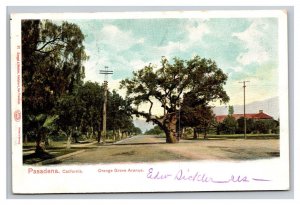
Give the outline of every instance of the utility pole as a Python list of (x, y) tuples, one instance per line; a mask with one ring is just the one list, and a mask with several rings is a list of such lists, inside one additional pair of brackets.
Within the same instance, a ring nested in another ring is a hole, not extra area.
[(106, 126), (107, 111), (106, 107), (107, 109), (107, 95), (108, 87), (108, 83), (107, 79), (109, 74), (113, 74), (113, 71), (109, 71), (107, 66), (106, 65), (104, 70), (100, 70), (100, 74), (103, 74), (104, 76), (104, 95), (103, 112), (103, 130), (102, 128), (103, 132), (103, 143), (105, 143), (107, 137)]
[(245, 104), (246, 100), (246, 96), (245, 98), (246, 92), (245, 94), (246, 88), (246, 83), (251, 81), (243, 81), (238, 83), (243, 83), (243, 89), (244, 93), (243, 91), (244, 95), (244, 139), (247, 139), (246, 132), (246, 102)]

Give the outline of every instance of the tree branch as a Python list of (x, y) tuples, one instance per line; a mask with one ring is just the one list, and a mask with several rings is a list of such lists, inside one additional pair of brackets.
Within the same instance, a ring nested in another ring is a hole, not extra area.
[(60, 39), (60, 37), (58, 36), (56, 37), (51, 40), (47, 42), (40, 48), (36, 49), (37, 51), (41, 51), (42, 50), (49, 44), (51, 44)]
[(148, 97), (148, 101), (149, 101), (151, 105), (150, 104), (149, 112), (150, 116), (151, 116), (153, 104), (153, 103)]
[(34, 51), (37, 52), (45, 54), (48, 54), (56, 50), (58, 48), (54, 48), (54, 49), (48, 51), (36, 50)]

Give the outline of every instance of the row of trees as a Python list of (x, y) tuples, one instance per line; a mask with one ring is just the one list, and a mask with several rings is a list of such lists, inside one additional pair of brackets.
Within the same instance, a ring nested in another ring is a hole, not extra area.
[[(104, 87), (96, 83), (86, 82), (82, 86), (78, 87), (77, 91), (63, 96), (58, 100), (54, 110), (58, 117), (57, 123), (59, 125), (59, 130), (65, 130), (71, 137), (75, 130), (77, 132), (90, 134), (93, 136), (97, 135), (98, 140), (100, 142), (102, 125), (104, 95), (103, 97)], [(112, 131), (114, 138), (124, 133), (128, 134), (133, 133), (140, 133), (141, 131), (134, 126), (130, 112), (130, 104), (116, 92), (112, 91), (107, 94), (108, 101), (107, 106), (107, 129)], [(78, 134), (74, 135), (78, 136)], [(75, 140), (77, 142), (76, 137)]]
[[(181, 127), (180, 134), (184, 137), (188, 137), (192, 136), (195, 140), (198, 138), (200, 133), (203, 135), (204, 139), (207, 137), (207, 134), (244, 134), (244, 119), (243, 117), (236, 120), (233, 116), (228, 115), (222, 123), (217, 123), (213, 118), (210, 122), (206, 124), (200, 124), (193, 127), (187, 126)], [(260, 120), (246, 119), (246, 133), (249, 134), (272, 134), (270, 133), (279, 134), (279, 121), (271, 119)], [(159, 126), (154, 126), (154, 128), (146, 131), (145, 134), (154, 135), (160, 135), (164, 133), (162, 129), (159, 128)]]
[[(217, 122), (214, 115), (211, 107), (205, 107), (197, 106), (193, 107), (192, 101), (188, 98), (184, 98), (185, 102), (182, 103), (183, 107), (181, 108), (180, 113), (178, 125), (178, 132), (179, 138), (184, 137), (188, 137), (192, 135), (194, 139), (198, 138), (199, 134), (201, 133), (205, 139), (208, 133), (211, 134), (244, 134), (244, 118), (235, 119), (233, 116), (234, 110), (233, 106), (228, 106), (228, 114), (226, 118), (221, 122)], [(246, 133), (249, 134), (253, 133), (254, 134), (268, 134), (272, 133), (279, 134), (279, 120), (269, 119), (246, 119)], [(163, 134), (164, 131), (158, 126), (154, 126), (154, 128), (146, 131), (145, 134), (158, 135)]]
[[(78, 137), (83, 133), (98, 134), (98, 138), (100, 138), (103, 98), (103, 87), (96, 83), (88, 82), (84, 83), (85, 69), (82, 63), (88, 59), (83, 44), (84, 36), (78, 26), (72, 23), (64, 22), (59, 25), (47, 20), (22, 20), (22, 85), (23, 93), (22, 97), (23, 107), (23, 135), (26, 140), (36, 140), (36, 152), (42, 152), (41, 142), (48, 136), (57, 136), (64, 135), (69, 137), (74, 136), (76, 142)], [(133, 124), (130, 111), (130, 103), (114, 91), (108, 93), (108, 128), (114, 132), (118, 130), (129, 132), (141, 132)]]
[(161, 130), (159, 126), (155, 125), (157, 126), (155, 126), (151, 129), (150, 130), (146, 130), (144, 134), (147, 135), (159, 135), (164, 133), (163, 130)]
[[(271, 119), (264, 119), (258, 120), (250, 119), (246, 119), (246, 133), (250, 134), (251, 133), (255, 133), (253, 134), (260, 133), (266, 134), (269, 133), (279, 133), (279, 119), (278, 121)], [(217, 134), (240, 134), (244, 133), (244, 118), (242, 117), (236, 120), (233, 116), (229, 115), (223, 120), (225, 121), (222, 122), (217, 124), (216, 129)]]

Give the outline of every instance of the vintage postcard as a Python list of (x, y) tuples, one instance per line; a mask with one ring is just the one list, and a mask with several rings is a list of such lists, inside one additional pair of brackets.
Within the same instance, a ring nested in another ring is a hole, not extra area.
[(17, 13), (11, 15), (11, 78), (12, 126), (12, 185), (14, 194), (61, 193), (168, 192), (213, 191), (289, 190), (289, 159), (287, 15), (285, 10), (235, 10), (219, 11), (207, 10), (201, 11), (71, 13)]

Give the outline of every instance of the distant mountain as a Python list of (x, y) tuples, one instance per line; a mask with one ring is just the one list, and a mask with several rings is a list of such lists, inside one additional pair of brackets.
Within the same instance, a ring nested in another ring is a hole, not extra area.
[[(261, 101), (257, 101), (247, 104), (246, 105), (246, 113), (250, 114), (251, 113), (257, 113), (260, 111), (258, 110), (263, 110), (263, 112), (271, 116), (275, 119), (278, 119), (280, 115), (279, 112), (279, 97), (274, 97)], [(228, 106), (220, 106), (218, 107), (214, 107), (213, 110), (216, 115), (227, 115), (228, 113)], [(235, 114), (242, 114), (243, 112), (243, 105), (233, 105)]]

